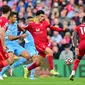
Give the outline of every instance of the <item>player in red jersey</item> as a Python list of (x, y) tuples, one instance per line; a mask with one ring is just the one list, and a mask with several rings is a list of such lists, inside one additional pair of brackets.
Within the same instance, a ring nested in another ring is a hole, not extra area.
[(40, 10), (39, 11), (38, 10), (36, 14), (37, 20), (37, 22), (34, 22), (28, 25), (25, 29), (27, 29), (32, 35), (34, 39), (36, 47), (39, 52), (40, 55), (45, 57), (48, 56), (48, 60), (50, 68), (51, 72), (50, 70), (51, 74), (57, 75), (59, 73), (55, 72), (53, 66), (54, 68), (53, 63), (53, 52), (48, 45), (49, 43), (47, 36), (47, 27), (51, 27), (49, 28), (55, 31), (65, 31), (63, 29), (52, 26), (51, 26), (49, 22), (45, 20), (45, 15), (44, 11)]
[(0, 18), (0, 38), (3, 45), (4, 45), (4, 40), (5, 36), (4, 35), (8, 25), (8, 17), (10, 13), (11, 10), (9, 6), (5, 5), (1, 8), (2, 10), (2, 16)]
[[(73, 64), (72, 72), (70, 76), (70, 80), (72, 80), (73, 81), (77, 67), (78, 67), (80, 61), (84, 55), (85, 53), (85, 15), (82, 20), (82, 24), (81, 24), (75, 28), (75, 30), (73, 34), (73, 43), (75, 47), (75, 52), (77, 57), (76, 58)], [(79, 35), (80, 41), (79, 45), (77, 44), (78, 42), (76, 41), (78, 41), (77, 37), (77, 33)]]
[(4, 42), (5, 36), (5, 32), (7, 28), (8, 24), (8, 17), (11, 11), (11, 8), (7, 5), (3, 5), (5, 6), (2, 6), (1, 10), (2, 8), (2, 16), (0, 18), (0, 69), (1, 68), (5, 65), (2, 65), (8, 62), (5, 61), (1, 61), (2, 60), (8, 59), (8, 55), (5, 51), (4, 46), (5, 48)]
[(3, 5), (1, 9), (2, 11), (2, 16), (0, 18), (0, 68), (4, 67), (8, 62), (6, 59), (8, 59), (8, 55), (5, 51), (4, 47), (5, 47), (4, 43), (5, 37), (5, 32), (7, 28), (8, 24), (8, 18), (10, 14), (11, 10), (11, 9), (8, 5), (4, 5), (4, 7)]

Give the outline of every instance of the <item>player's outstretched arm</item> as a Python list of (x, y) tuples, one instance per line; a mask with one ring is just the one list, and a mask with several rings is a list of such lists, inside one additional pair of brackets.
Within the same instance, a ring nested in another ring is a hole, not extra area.
[(25, 34), (24, 34), (17, 36), (9, 35), (8, 37), (12, 42), (12, 40), (16, 40), (22, 38), (26, 38), (27, 35)]
[(50, 26), (50, 30), (51, 29), (55, 31), (62, 32), (64, 31), (64, 29), (53, 26)]

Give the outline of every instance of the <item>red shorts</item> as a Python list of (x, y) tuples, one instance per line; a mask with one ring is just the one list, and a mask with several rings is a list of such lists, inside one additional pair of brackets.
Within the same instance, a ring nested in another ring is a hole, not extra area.
[(5, 60), (9, 58), (8, 53), (4, 50), (0, 39), (0, 60)]
[(82, 40), (79, 45), (78, 47), (79, 51), (79, 56), (83, 57), (85, 53), (85, 40)]
[(48, 47), (51, 48), (51, 43), (50, 42), (48, 43), (44, 44), (46, 43), (40, 43), (36, 45), (36, 49), (38, 50), (39, 54), (40, 55), (44, 57), (46, 57), (45, 49)]

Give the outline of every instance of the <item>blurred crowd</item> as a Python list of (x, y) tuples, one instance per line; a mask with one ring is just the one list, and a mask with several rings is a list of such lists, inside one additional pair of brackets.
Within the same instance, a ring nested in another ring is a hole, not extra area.
[(37, 10), (41, 10), (45, 11), (46, 17), (48, 20), (49, 18), (50, 24), (55, 26), (64, 29), (62, 28), (68, 29), (64, 32), (58, 32), (50, 30), (49, 28), (47, 29), (48, 33), (48, 38), (51, 43), (52, 41), (52, 49), (54, 53), (54, 59), (66, 59), (66, 57), (73, 57), (74, 59), (74, 48), (72, 44), (72, 35), (73, 31), (77, 25), (78, 26), (82, 21), (82, 17), (85, 16), (85, 0), (0, 0), (0, 7), (7, 4), (11, 7), (12, 11), (18, 12), (18, 21), (21, 26), (25, 26), (26, 24), (26, 19), (28, 16), (32, 16), (34, 17), (34, 21), (36, 21), (36, 17), (35, 15), (37, 11)]

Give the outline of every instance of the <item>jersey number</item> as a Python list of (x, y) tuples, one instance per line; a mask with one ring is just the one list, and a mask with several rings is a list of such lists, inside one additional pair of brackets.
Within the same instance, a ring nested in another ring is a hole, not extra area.
[(81, 33), (83, 36), (85, 32), (85, 27), (80, 27)]

